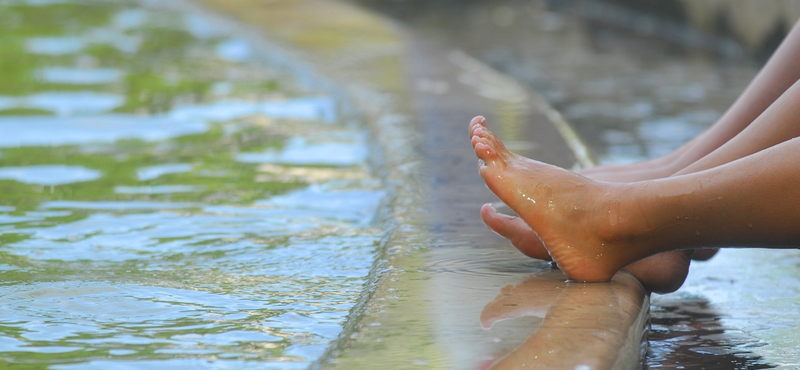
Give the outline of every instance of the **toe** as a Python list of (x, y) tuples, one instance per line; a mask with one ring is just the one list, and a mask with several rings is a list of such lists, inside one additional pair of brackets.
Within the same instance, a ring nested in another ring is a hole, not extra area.
[(471, 137), (471, 142), (474, 148), (478, 143), (481, 143), (488, 146), (493, 146), (493, 142), (487, 138), (477, 135)]
[(478, 139), (474, 144), (475, 151), (478, 158), (488, 163), (492, 163), (496, 160), (497, 156), (494, 148), (490, 146), (488, 142), (484, 140)]
[(492, 230), (498, 234), (510, 240), (514, 247), (527, 256), (538, 259), (547, 260), (551, 260), (550, 256), (537, 234), (520, 218), (499, 213), (491, 204), (485, 204), (481, 209), (481, 216), (485, 224)]
[(468, 127), (469, 129), (470, 136), (472, 136), (474, 132), (475, 129), (479, 127), (485, 127), (485, 118), (481, 116), (475, 116), (470, 122)]
[(486, 119), (482, 116), (476, 116), (470, 121), (469, 126), (469, 130), (471, 134), (475, 127), (480, 126), (485, 126)]
[(476, 125), (472, 132), (473, 147), (477, 140), (483, 139), (486, 143), (488, 145), (492, 147), (497, 155), (501, 156), (504, 158), (508, 157), (508, 152), (501, 140), (489, 129), (484, 125)]
[(518, 232), (518, 227), (515, 221), (525, 223), (519, 219), (520, 218), (499, 213), (493, 205), (487, 203), (482, 206), (480, 210), (482, 220), (483, 220), (487, 227), (498, 234), (508, 239), (512, 239)]

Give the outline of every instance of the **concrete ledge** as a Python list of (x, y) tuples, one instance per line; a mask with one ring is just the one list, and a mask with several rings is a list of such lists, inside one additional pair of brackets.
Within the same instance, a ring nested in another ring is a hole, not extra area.
[(636, 279), (624, 272), (604, 284), (567, 284), (562, 273), (544, 263), (527, 259), (484, 228), (477, 214), (481, 204), (494, 199), (478, 177), (465, 125), (473, 115), (484, 114), (519, 153), (566, 167), (586, 159), (573, 150), (575, 137), (564, 136), (564, 122), (553, 122), (559, 117), (537, 94), (457, 50), (356, 7), (331, 0), (197, 0), (208, 7), (247, 22), (283, 48), (300, 63), (308, 63), (353, 102), (362, 120), (373, 128), (373, 136), (383, 156), (379, 168), (396, 198), (379, 225), (389, 230), (360, 303), (352, 311), (343, 333), (315, 367), (350, 369), (495, 369), (516, 368), (623, 369), (640, 367), (641, 346), (650, 299)]
[(552, 369), (632, 369), (641, 367), (634, 359), (642, 355), (642, 331), (647, 319), (649, 298), (637, 280), (629, 274), (619, 274), (609, 283), (599, 284), (565, 283), (562, 273), (554, 270), (549, 272), (543, 270), (526, 277), (516, 285), (504, 287), (499, 295), (484, 308), (480, 318), (484, 328), (491, 329), (498, 321), (512, 319), (525, 315), (530, 315), (543, 318), (535, 331), (516, 348), (494, 362), (492, 369), (520, 369), (537, 367)]

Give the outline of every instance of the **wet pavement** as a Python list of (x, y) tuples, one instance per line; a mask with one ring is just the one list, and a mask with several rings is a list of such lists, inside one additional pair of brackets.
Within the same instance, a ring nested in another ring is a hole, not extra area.
[[(760, 11), (736, 1), (694, 2), (662, 2), (658, 4), (636, 4), (611, 1), (524, 2), (410, 3), (415, 6), (392, 6), (363, 1), (406, 23), (427, 37), (459, 49), (539, 92), (564, 115), (599, 163), (620, 163), (665, 155), (712, 124), (738, 96), (797, 16), (796, 2), (766, 2)], [(757, 317), (731, 307), (728, 300), (737, 300), (739, 307), (758, 307), (765, 302), (786, 308), (775, 315), (789, 327), (795, 315), (794, 302), (798, 297), (792, 289), (775, 289), (763, 299), (762, 287), (781, 285), (786, 278), (752, 267), (743, 278), (738, 267), (755, 258), (759, 265), (782, 265), (782, 258), (794, 258), (796, 251), (766, 251), (762, 253), (727, 249), (709, 263), (695, 263), (684, 287), (675, 294), (653, 297), (651, 344), (646, 366), (650, 368), (793, 368), (797, 350), (789, 338), (797, 337), (769, 324), (759, 325)], [(524, 153), (524, 146), (516, 150), (539, 160), (552, 161), (548, 155)], [(518, 130), (504, 139), (530, 141)], [(762, 288), (757, 288), (741, 281), (758, 281)], [(724, 300), (718, 294), (725, 290)]]

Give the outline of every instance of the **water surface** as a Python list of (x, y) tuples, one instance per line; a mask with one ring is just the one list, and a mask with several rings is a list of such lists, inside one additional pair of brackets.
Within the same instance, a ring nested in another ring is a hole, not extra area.
[(170, 3), (123, 1), (30, 1), (0, 1), (0, 168), (0, 363), (52, 369), (245, 368), (282, 369), (307, 368), (341, 332), (343, 323), (359, 296), (383, 234), (372, 222), (386, 195), (382, 183), (369, 174), (365, 131), (339, 114), (339, 103), (325, 93), (304, 88), (287, 75), (260, 62), (257, 46), (206, 14)]

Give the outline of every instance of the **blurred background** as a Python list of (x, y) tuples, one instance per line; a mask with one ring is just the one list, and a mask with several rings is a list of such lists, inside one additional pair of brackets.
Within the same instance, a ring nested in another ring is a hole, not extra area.
[(662, 156), (699, 133), (718, 118), (735, 99), (778, 45), (800, 15), (800, 1), (626, 1), (622, 0), (588, 1), (577, 0), (463, 1), (363, 1), (358, 2), (397, 19), (475, 57), (541, 93), (574, 126), (602, 163), (631, 161)]

